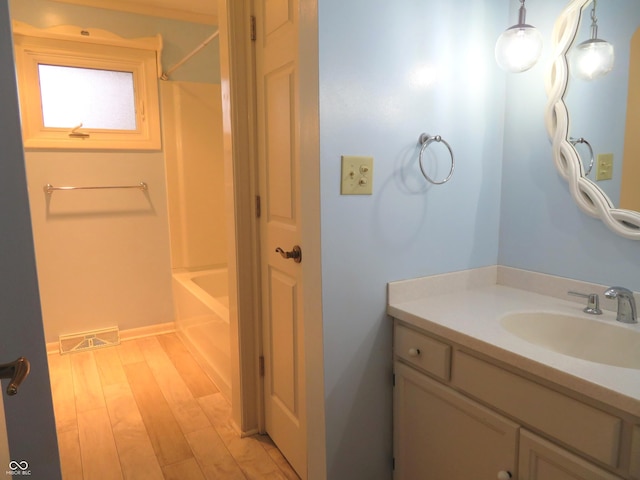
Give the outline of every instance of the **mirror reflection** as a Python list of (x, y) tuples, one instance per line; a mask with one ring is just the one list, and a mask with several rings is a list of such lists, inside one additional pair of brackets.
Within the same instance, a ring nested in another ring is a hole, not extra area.
[[(640, 3), (636, 0), (624, 0), (606, 1), (600, 0), (595, 6), (593, 1), (583, 9), (580, 27), (573, 45), (568, 54), (571, 73), (565, 98), (570, 115), (569, 137), (583, 163), (584, 175), (602, 189), (617, 208), (640, 211)], [(595, 38), (608, 42), (616, 52), (612, 70), (602, 76), (579, 74), (576, 70), (576, 58), (580, 45)], [(592, 154), (593, 149), (594, 165), (589, 173)]]

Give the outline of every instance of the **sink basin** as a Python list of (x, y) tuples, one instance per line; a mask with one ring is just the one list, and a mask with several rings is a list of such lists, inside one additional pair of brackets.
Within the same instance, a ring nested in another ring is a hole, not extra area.
[(554, 313), (540, 312), (533, 313), (515, 313), (504, 316), (501, 320), (502, 326), (508, 331), (524, 340), (555, 352), (581, 359), (608, 365), (636, 369), (640, 369), (640, 326), (629, 328), (604, 321), (591, 320), (587, 318)]

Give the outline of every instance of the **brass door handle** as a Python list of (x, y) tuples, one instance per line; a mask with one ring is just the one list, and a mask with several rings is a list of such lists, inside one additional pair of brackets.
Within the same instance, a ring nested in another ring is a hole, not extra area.
[(291, 251), (285, 251), (279, 247), (275, 249), (276, 253), (280, 253), (281, 256), (286, 259), (293, 259), (295, 263), (301, 263), (302, 259), (302, 251), (300, 246), (295, 245)]
[(30, 371), (30, 362), (24, 357), (20, 357), (11, 363), (4, 364), (0, 364), (0, 378), (11, 379), (6, 391), (9, 396), (17, 394), (18, 388), (26, 378)]

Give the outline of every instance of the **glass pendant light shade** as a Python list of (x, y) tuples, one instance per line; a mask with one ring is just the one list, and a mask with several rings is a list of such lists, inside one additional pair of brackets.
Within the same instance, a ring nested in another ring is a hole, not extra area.
[(592, 20), (591, 31), (591, 38), (577, 45), (571, 55), (572, 66), (571, 71), (575, 77), (587, 80), (592, 80), (603, 76), (610, 72), (613, 68), (615, 59), (614, 47), (608, 42), (598, 38), (598, 30), (596, 12), (596, 6), (597, 0), (594, 0), (591, 15)]
[(518, 73), (528, 70), (535, 65), (541, 55), (543, 43), (542, 37), (539, 31), (533, 26), (524, 24), (518, 24), (506, 30), (499, 38), (496, 44), (495, 53), (496, 61), (501, 68), (509, 72)]
[(542, 36), (536, 28), (530, 25), (526, 24), (526, 17), (525, 0), (520, 0), (519, 20), (518, 24), (511, 27), (501, 34), (496, 44), (495, 51), (496, 61), (501, 68), (509, 72), (516, 73), (523, 72), (531, 68), (538, 60), (542, 51)]
[(591, 39), (579, 44), (573, 54), (573, 65), (572, 72), (578, 77), (587, 80), (592, 80), (605, 75), (613, 69), (615, 57), (614, 48), (610, 43), (599, 39)]

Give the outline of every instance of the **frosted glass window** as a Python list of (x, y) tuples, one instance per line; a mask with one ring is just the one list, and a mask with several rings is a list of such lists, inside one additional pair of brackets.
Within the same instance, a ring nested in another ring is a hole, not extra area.
[(44, 126), (50, 128), (73, 128), (81, 124), (83, 129), (126, 130), (136, 130), (136, 118), (133, 73), (128, 72), (50, 65), (38, 64)]
[(133, 150), (158, 150), (162, 149), (158, 95), (158, 77), (161, 73), (160, 56), (162, 48), (161, 36), (133, 39), (125, 39), (105, 30), (95, 29), (91, 31), (70, 25), (41, 29), (14, 21), (13, 29), (16, 72), (18, 80), (24, 149)]

